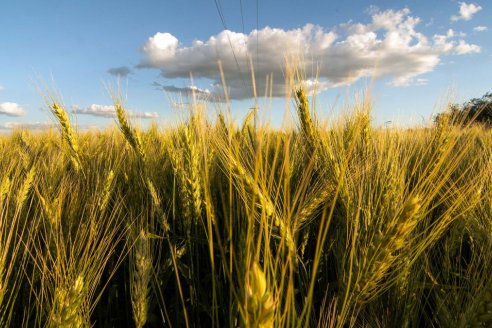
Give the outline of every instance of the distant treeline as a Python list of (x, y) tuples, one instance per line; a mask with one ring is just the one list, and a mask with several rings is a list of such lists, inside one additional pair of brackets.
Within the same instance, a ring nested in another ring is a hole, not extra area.
[(447, 112), (436, 115), (435, 119), (435, 123), (443, 122), (441, 120), (448, 120), (451, 124), (466, 126), (472, 124), (479, 124), (488, 128), (492, 127), (492, 92), (488, 92), (480, 98), (473, 98), (462, 104), (451, 104)]

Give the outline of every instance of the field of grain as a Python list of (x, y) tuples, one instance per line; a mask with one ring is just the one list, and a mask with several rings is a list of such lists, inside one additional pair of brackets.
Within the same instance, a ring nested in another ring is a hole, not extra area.
[(444, 119), (431, 128), (385, 129), (371, 127), (369, 101), (354, 105), (353, 113), (341, 122), (322, 129), (303, 91), (297, 88), (294, 105), (298, 115), (296, 130), (283, 131), (254, 126), (252, 116), (240, 125), (232, 122), (224, 112), (212, 120), (193, 107), (185, 121), (173, 128), (137, 130), (128, 119), (123, 104), (115, 98), (118, 127), (102, 131), (78, 132), (60, 102), (48, 103), (60, 129), (43, 132), (16, 131), (0, 138), (0, 327), (372, 327), (488, 327), (492, 326), (492, 133), (479, 127), (455, 127)]

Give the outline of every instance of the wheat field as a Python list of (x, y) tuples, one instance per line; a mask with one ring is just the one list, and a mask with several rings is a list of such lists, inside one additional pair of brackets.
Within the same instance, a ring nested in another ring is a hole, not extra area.
[(370, 101), (355, 104), (352, 113), (335, 125), (321, 126), (302, 87), (296, 89), (293, 103), (298, 116), (295, 130), (278, 130), (253, 124), (251, 116), (239, 125), (222, 112), (210, 119), (198, 106), (190, 109), (187, 119), (172, 128), (139, 129), (129, 120), (122, 101), (114, 97), (118, 128), (79, 132), (61, 103), (52, 100), (48, 105), (60, 128), (42, 132), (19, 130), (0, 137), (0, 327), (466, 327), (492, 327), (492, 133), (478, 126), (458, 127), (444, 120), (431, 127), (391, 129), (373, 128), (370, 118)]

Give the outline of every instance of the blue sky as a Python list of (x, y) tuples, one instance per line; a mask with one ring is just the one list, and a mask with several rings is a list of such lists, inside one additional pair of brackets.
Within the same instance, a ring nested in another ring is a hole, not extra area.
[(407, 125), (428, 119), (439, 108), (438, 104), (450, 99), (460, 102), (492, 90), (490, 79), (492, 71), (492, 26), (488, 25), (492, 16), (492, 10), (486, 1), (462, 2), (448, 0), (424, 1), (250, 1), (201, 0), (197, 1), (43, 1), (0, 1), (0, 129), (7, 130), (20, 124), (33, 127), (43, 126), (52, 121), (43, 99), (46, 86), (59, 92), (65, 105), (80, 126), (115, 124), (108, 89), (119, 81), (126, 96), (126, 104), (137, 121), (144, 122), (155, 120), (162, 124), (172, 124), (183, 111), (180, 102), (186, 103), (191, 90), (190, 71), (193, 75), (193, 86), (197, 97), (208, 101), (210, 112), (222, 106), (223, 95), (217, 61), (221, 60), (234, 116), (239, 118), (256, 102), (251, 98), (250, 59), (254, 66), (259, 95), (263, 95), (266, 87), (271, 87), (273, 96), (272, 107), (260, 98), (260, 109), (268, 113), (276, 126), (283, 116), (285, 89), (285, 58), (294, 58), (304, 73), (306, 87), (311, 90), (317, 74), (317, 109), (321, 114), (329, 112), (335, 103), (350, 99), (367, 85), (372, 84), (373, 114), (376, 125), (391, 120)]

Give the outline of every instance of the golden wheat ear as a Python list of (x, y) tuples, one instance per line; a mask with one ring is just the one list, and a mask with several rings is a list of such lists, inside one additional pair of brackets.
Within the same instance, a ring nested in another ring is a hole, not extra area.
[(50, 316), (49, 327), (56, 327), (65, 328), (73, 327), (77, 328), (88, 327), (90, 323), (86, 322), (86, 317), (81, 309), (86, 296), (87, 287), (84, 281), (84, 277), (79, 275), (72, 283), (67, 286), (59, 287), (55, 290), (55, 294), (52, 312)]
[(150, 287), (152, 276), (152, 266), (151, 241), (148, 237), (146, 232), (142, 229), (138, 235), (137, 239), (130, 255), (130, 259), (131, 269), (130, 274), (131, 300), (135, 325), (139, 328), (144, 327), (147, 321), (150, 304)]
[(62, 136), (66, 143), (70, 151), (69, 152), (70, 158), (76, 170), (79, 171), (81, 168), (80, 152), (79, 143), (78, 139), (70, 122), (69, 117), (63, 106), (54, 100), (50, 106), (50, 111), (54, 114), (57, 119), (62, 131)]
[[(396, 252), (402, 248), (408, 240), (418, 221), (418, 216), (421, 205), (421, 201), (419, 197), (415, 196), (410, 198), (405, 202), (403, 207), (399, 216), (393, 224), (391, 224), (384, 236), (380, 236), (372, 243), (367, 256), (370, 261), (368, 266), (362, 269), (362, 273), (357, 282), (355, 289), (359, 303), (366, 302), (378, 296), (383, 287), (382, 283), (388, 272), (395, 262), (397, 258)], [(365, 258), (360, 262), (366, 262)]]
[(306, 141), (310, 154), (314, 155), (319, 145), (320, 138), (317, 130), (316, 125), (311, 116), (308, 99), (303, 87), (301, 87), (295, 92), (296, 98), (297, 110), (301, 124), (301, 130)]
[(0, 188), (0, 203), (4, 201), (6, 197), (10, 190), (11, 185), (11, 181), (9, 177), (6, 175), (5, 175), (1, 183)]
[(268, 287), (267, 280), (265, 274), (256, 262), (254, 262), (249, 270), (246, 291), (247, 295), (246, 302), (246, 308), (248, 316), (247, 320), (249, 327), (273, 328), (274, 324), (275, 308), (275, 302), (272, 293)]
[(125, 138), (128, 143), (133, 149), (140, 159), (145, 160), (145, 154), (142, 142), (140, 137), (138, 133), (130, 124), (128, 119), (127, 114), (120, 100), (116, 99), (114, 101), (114, 105), (120, 130), (121, 130)]
[(26, 201), (28, 197), (29, 193), (32, 189), (34, 179), (36, 172), (35, 168), (33, 166), (29, 172), (28, 172), (20, 190), (19, 190), (17, 198), (17, 203), (20, 209), (21, 208), (22, 208)]

